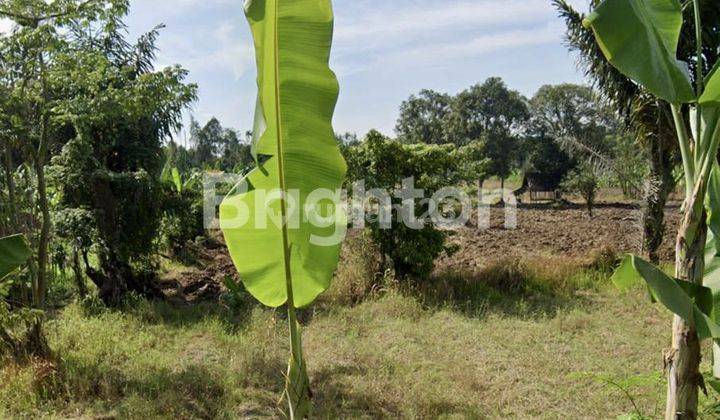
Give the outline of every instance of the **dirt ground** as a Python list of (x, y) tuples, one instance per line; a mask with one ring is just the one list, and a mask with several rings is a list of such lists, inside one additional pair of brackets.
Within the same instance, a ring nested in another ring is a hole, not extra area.
[[(491, 210), (490, 229), (479, 229), (475, 218), (467, 226), (455, 231), (449, 239), (448, 245), (458, 244), (459, 250), (451, 256), (443, 255), (436, 263), (436, 270), (472, 271), (502, 259), (557, 256), (587, 260), (600, 251), (610, 250), (618, 255), (630, 252), (639, 253), (642, 239), (641, 214), (639, 207), (628, 204), (599, 204), (591, 219), (583, 206), (569, 205), (560, 208), (542, 204), (535, 205), (521, 204), (517, 210), (517, 229), (504, 228), (504, 209), (496, 207)], [(211, 241), (214, 245), (202, 251), (197, 266), (168, 273), (160, 282), (168, 299), (180, 304), (190, 304), (195, 301), (216, 300), (221, 293), (225, 291), (224, 279), (227, 274), (237, 281), (237, 274), (220, 235), (216, 234)], [(666, 261), (674, 260), (674, 232), (679, 222), (679, 203), (672, 203), (666, 210), (666, 237), (661, 249), (661, 258)]]
[[(472, 269), (500, 259), (512, 257), (559, 256), (573, 257), (581, 259), (590, 257), (598, 251), (609, 249), (619, 254), (630, 252), (636, 253), (640, 252), (642, 240), (641, 212), (639, 207), (625, 204), (601, 204), (595, 210), (591, 219), (583, 207), (574, 205), (563, 208), (553, 208), (546, 205), (519, 205), (517, 216), (517, 229), (511, 230), (504, 228), (504, 211), (499, 208), (492, 208), (490, 229), (477, 229), (477, 223), (457, 231), (450, 240), (450, 243), (460, 245), (460, 250), (451, 257), (444, 256), (438, 263), (439, 268), (461, 269), (465, 268)], [(671, 262), (674, 258), (674, 234), (680, 219), (679, 203), (672, 203), (666, 210), (666, 237), (661, 249), (661, 258)]]
[(170, 271), (161, 278), (161, 287), (168, 300), (179, 305), (191, 304), (197, 301), (217, 300), (222, 292), (227, 290), (224, 282), (227, 275), (234, 281), (238, 281), (238, 274), (225, 246), (220, 242), (222, 237), (218, 236), (215, 240), (211, 241), (212, 245), (209, 249), (203, 250), (198, 256), (198, 260), (195, 267), (186, 267), (178, 271)]

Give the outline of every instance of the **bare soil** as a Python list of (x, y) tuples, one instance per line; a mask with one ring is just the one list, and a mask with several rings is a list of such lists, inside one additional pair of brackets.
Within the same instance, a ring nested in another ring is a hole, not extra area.
[[(443, 255), (437, 263), (437, 271), (473, 271), (503, 259), (516, 258), (560, 257), (590, 262), (595, 254), (611, 252), (620, 255), (627, 253), (641, 253), (642, 233), (640, 208), (630, 204), (600, 204), (594, 211), (593, 217), (589, 217), (585, 208), (579, 205), (569, 204), (563, 207), (555, 207), (548, 204), (527, 205), (522, 203), (517, 210), (517, 229), (504, 228), (504, 208), (494, 207), (491, 211), (490, 229), (478, 229), (477, 220), (472, 220), (467, 227), (454, 231), (448, 242), (459, 246), (458, 251), (451, 256)], [(211, 248), (199, 251), (197, 266), (170, 273), (161, 280), (161, 285), (168, 300), (180, 304), (191, 304), (198, 301), (216, 300), (225, 290), (224, 279), (227, 274), (237, 281), (237, 273), (222, 241), (221, 235), (214, 235)], [(666, 237), (659, 254), (664, 261), (672, 261), (674, 257), (674, 234), (680, 219), (679, 203), (672, 203), (666, 210)]]
[[(600, 252), (610, 250), (618, 254), (641, 253), (642, 235), (640, 207), (628, 204), (601, 204), (594, 211), (593, 217), (589, 217), (585, 207), (573, 205), (557, 208), (546, 205), (520, 205), (517, 214), (517, 229), (504, 229), (504, 209), (495, 207), (491, 211), (491, 228), (479, 229), (476, 222), (455, 232), (449, 243), (460, 245), (460, 250), (452, 256), (445, 256), (438, 262), (438, 268), (463, 269), (474, 269), (504, 258), (558, 256), (581, 259), (588, 259)], [(666, 234), (660, 253), (662, 261), (674, 260), (674, 233), (680, 220), (680, 203), (671, 203), (666, 210)]]
[(230, 276), (234, 281), (238, 281), (238, 276), (227, 250), (222, 243), (214, 242), (214, 246), (199, 253), (196, 266), (187, 268), (181, 271), (171, 272), (162, 278), (161, 286), (165, 295), (169, 301), (179, 304), (190, 304), (201, 301), (216, 301), (226, 289), (224, 280), (226, 276)]

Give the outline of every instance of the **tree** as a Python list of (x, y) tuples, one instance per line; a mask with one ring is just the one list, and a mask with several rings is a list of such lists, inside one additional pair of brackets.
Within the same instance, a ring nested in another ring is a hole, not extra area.
[(253, 165), (254, 161), (252, 157), (250, 144), (243, 142), (240, 138), (237, 131), (232, 129), (226, 128), (223, 132), (221, 147), (221, 154), (219, 160), (219, 165), (220, 169), (226, 172), (243, 172)]
[(577, 158), (599, 160), (605, 163), (609, 163), (612, 152), (612, 144), (607, 140), (607, 136), (617, 131), (617, 119), (612, 111), (597, 96), (588, 86), (569, 84), (543, 85), (529, 102), (532, 116), (531, 123), (532, 130), (536, 132), (541, 136), (549, 136), (555, 139), (565, 152)]
[(487, 155), (491, 162), (488, 174), (500, 177), (504, 189), (504, 181), (510, 174), (515, 165), (520, 162), (520, 135), (523, 125), (529, 116), (526, 100), (518, 92), (508, 89), (502, 79), (494, 77), (487, 79), (484, 83), (473, 86), (457, 95), (452, 102), (451, 112), (447, 120), (447, 134), (449, 142), (459, 145), (467, 144), (473, 141), (482, 139), (485, 144)]
[(63, 96), (58, 77), (65, 74), (60, 69), (64, 63), (56, 60), (67, 48), (67, 29), (74, 26), (88, 28), (98, 21), (119, 14), (126, 13), (128, 1), (120, 0), (111, 1), (89, 0), (84, 1), (60, 0), (48, 3), (38, 0), (27, 1), (15, 0), (5, 0), (0, 3), (0, 16), (11, 19), (18, 25), (7, 37), (2, 39), (3, 60), (5, 84), (10, 87), (10, 102), (14, 104), (14, 115), (12, 135), (21, 140), (21, 147), (30, 159), (37, 177), (37, 191), (42, 220), (37, 247), (37, 269), (34, 281), (34, 302), (37, 307), (44, 308), (47, 286), (48, 245), (51, 231), (50, 205), (48, 198), (45, 168), (56, 143), (64, 137), (67, 126), (58, 120), (55, 112), (57, 103)]
[(197, 121), (192, 118), (190, 123), (191, 143), (193, 144), (194, 166), (198, 168), (210, 168), (221, 169), (227, 172), (244, 170), (254, 162), (250, 153), (250, 144), (241, 141), (237, 131), (228, 128), (224, 128), (218, 119), (213, 117), (202, 128)]
[(589, 218), (593, 216), (593, 209), (600, 182), (597, 167), (589, 162), (584, 162), (570, 172), (562, 182), (561, 186), (564, 191), (580, 195), (585, 200)]
[[(385, 197), (365, 197), (378, 202), (378, 215), (368, 222), (370, 235), (382, 254), (383, 265), (394, 270), (398, 277), (411, 281), (424, 281), (432, 272), (436, 260), (442, 253), (452, 251), (444, 244), (449, 234), (430, 223), (428, 212), (428, 203), (418, 199), (413, 206), (414, 215), (420, 219), (418, 226), (411, 226), (402, 220), (403, 199), (394, 194), (404, 179), (413, 177), (415, 188), (424, 190), (425, 197), (428, 198), (450, 182), (468, 176), (474, 179), (483, 178), (484, 161), (475, 160), (474, 152), (483, 146), (477, 144), (464, 148), (461, 153), (451, 144), (440, 145), (414, 144), (408, 145), (386, 137), (372, 129), (360, 145), (344, 149), (345, 157), (348, 163), (348, 182), (364, 181), (365, 193), (377, 188), (390, 193)], [(388, 216), (392, 224), (388, 227), (384, 222)], [(357, 191), (353, 191), (354, 199), (358, 201)]]
[(463, 181), (469, 182), (476, 181), (478, 189), (481, 189), (487, 175), (491, 162), (487, 157), (486, 146), (482, 140), (476, 140), (458, 148), (457, 152), (459, 177)]
[(216, 118), (211, 118), (202, 128), (196, 120), (192, 119), (190, 124), (191, 142), (194, 146), (195, 152), (195, 164), (200, 167), (212, 165), (220, 150), (222, 141), (223, 129), (220, 123)]
[(449, 95), (436, 92), (432, 90), (425, 89), (420, 91), (418, 95), (412, 95), (400, 105), (400, 114), (396, 126), (396, 132), (399, 140), (405, 143), (415, 143), (438, 144), (446, 143), (446, 130), (445, 125), (450, 111), (452, 99)]
[(525, 160), (522, 167), (524, 177), (522, 188), (514, 193), (517, 195), (523, 193), (530, 187), (544, 191), (558, 191), (562, 181), (569, 172), (576, 167), (577, 161), (562, 149), (555, 139), (541, 133), (533, 133), (525, 138), (523, 144)]
[[(93, 243), (99, 262), (98, 269), (93, 268), (87, 257), (88, 246), (78, 246), (86, 265), (86, 273), (97, 286), (102, 300), (109, 305), (119, 305), (129, 291), (151, 297), (161, 297), (160, 292), (151, 281), (153, 270), (150, 258), (161, 219), (161, 192), (159, 180), (163, 165), (162, 142), (180, 128), (182, 112), (196, 97), (196, 86), (184, 83), (188, 71), (177, 66), (155, 71), (152, 64), (155, 58), (155, 42), (158, 35), (157, 28), (131, 44), (124, 40), (124, 28), (120, 20), (124, 14), (112, 16), (114, 24), (89, 35), (85, 31), (70, 29), (73, 48), (57, 55), (56, 60), (63, 72), (49, 79), (63, 95), (56, 105), (57, 122), (64, 124), (69, 138), (59, 155), (52, 160), (52, 178), (58, 191), (61, 209), (87, 213), (91, 220), (87, 227), (94, 230)], [(93, 48), (95, 44), (105, 45), (104, 51)]]

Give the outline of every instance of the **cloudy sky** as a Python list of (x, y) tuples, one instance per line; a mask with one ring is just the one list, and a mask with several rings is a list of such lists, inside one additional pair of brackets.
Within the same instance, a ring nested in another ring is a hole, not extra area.
[[(531, 96), (543, 83), (582, 82), (582, 77), (576, 70), (574, 57), (567, 52), (562, 43), (563, 25), (547, 0), (334, 0), (336, 34), (331, 64), (340, 79), (341, 93), (334, 123), (336, 131), (363, 134), (372, 127), (389, 134), (393, 132), (399, 104), (411, 94), (425, 87), (453, 94), (490, 76), (502, 76), (509, 86)], [(192, 113), (202, 122), (215, 115), (225, 125), (244, 130), (250, 128), (255, 100), (255, 72), (249, 31), (242, 12), (242, 0), (135, 0), (128, 21), (132, 35), (136, 35), (162, 23), (166, 25), (159, 42), (161, 65), (180, 63), (190, 71), (192, 81), (200, 85), (200, 98)], [(571, 2), (584, 11), (588, 0), (574, 0)]]

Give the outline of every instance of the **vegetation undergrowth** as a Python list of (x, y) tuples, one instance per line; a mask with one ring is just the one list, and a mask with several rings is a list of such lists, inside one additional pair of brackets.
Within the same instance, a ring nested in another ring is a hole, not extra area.
[[(669, 315), (649, 303), (643, 289), (622, 296), (608, 284), (608, 271), (561, 259), (501, 261), (475, 273), (441, 273), (425, 288), (403, 286), (388, 274), (372, 273), (372, 259), (344, 259), (334, 287), (310, 316), (304, 316), (308, 359), (317, 418), (331, 418), (360, 416), (422, 418), (442, 416), (487, 417), (603, 417), (628, 414), (656, 416), (663, 399), (662, 362), (655, 350), (665, 343), (664, 329)], [(132, 298), (122, 310), (108, 309), (95, 299), (74, 303), (57, 312), (47, 324), (48, 341), (59, 356), (53, 363), (35, 361), (23, 366), (6, 363), (0, 372), (0, 417), (34, 417), (205, 418), (230, 418), (278, 415), (276, 397), (283, 387), (286, 359), (284, 313), (253, 305), (239, 318), (229, 308), (212, 303), (181, 306)], [(709, 415), (714, 409), (710, 394), (702, 408)], [(358, 273), (359, 283), (348, 285), (352, 272)]]

